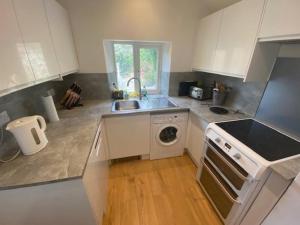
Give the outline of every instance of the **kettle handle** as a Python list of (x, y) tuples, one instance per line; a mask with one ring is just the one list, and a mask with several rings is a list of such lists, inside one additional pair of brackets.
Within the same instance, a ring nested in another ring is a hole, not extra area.
[(41, 130), (44, 131), (46, 130), (46, 124), (45, 119), (41, 116), (36, 116), (36, 118), (38, 121), (40, 125)]

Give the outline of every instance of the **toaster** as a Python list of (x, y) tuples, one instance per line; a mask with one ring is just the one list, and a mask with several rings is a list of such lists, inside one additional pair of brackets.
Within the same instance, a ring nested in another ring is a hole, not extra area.
[(202, 100), (211, 99), (212, 97), (212, 93), (210, 88), (203, 88), (192, 86), (190, 88), (189, 95), (190, 97), (198, 100)]
[(179, 89), (178, 96), (189, 96), (190, 88), (192, 86), (197, 86), (198, 81), (197, 83), (197, 81), (183, 81), (179, 83)]

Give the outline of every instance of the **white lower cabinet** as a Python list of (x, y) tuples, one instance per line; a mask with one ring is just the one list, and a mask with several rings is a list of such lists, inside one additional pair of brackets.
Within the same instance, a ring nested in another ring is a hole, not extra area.
[(106, 132), (103, 119), (96, 134), (95, 140), (92, 149), (83, 178), (83, 183), (91, 206), (95, 220), (97, 225), (102, 225), (103, 215), (106, 209), (107, 195), (109, 166), (108, 163), (108, 152), (106, 136)]
[(19, 188), (0, 191), (0, 224), (11, 225), (55, 225), (101, 225), (104, 211), (105, 213), (108, 179), (108, 172), (109, 168), (107, 156), (107, 145), (103, 120), (97, 132), (95, 139), (83, 176), (74, 179), (40, 185)]
[(272, 210), (263, 222), (262, 225), (279, 225), (286, 224), (293, 225), (299, 224), (300, 217), (299, 213), (300, 203), (299, 198), (300, 200), (300, 187), (299, 183), (300, 175), (298, 174), (296, 178), (293, 180), (291, 184)]
[(150, 153), (150, 114), (148, 113), (146, 114), (121, 115), (109, 117), (105, 118), (105, 123), (106, 127), (108, 144), (109, 148), (109, 158), (111, 159), (122, 158), (132, 156), (145, 155)]
[(191, 112), (190, 114), (189, 121), (188, 129), (187, 144), (187, 149), (190, 156), (196, 165), (199, 166), (201, 156), (202, 156), (204, 144), (204, 134), (207, 123), (199, 118), (199, 117)]
[[(287, 180), (275, 172), (271, 172), (271, 173), (265, 183), (260, 192), (253, 203), (251, 204), (250, 208), (240, 224), (241, 225), (246, 225), (263, 224), (264, 219), (267, 217), (286, 190), (291, 183), (291, 180)], [(291, 223), (280, 223), (288, 225), (286, 224), (292, 225)], [(272, 225), (276, 225), (273, 222)]]
[(57, 182), (41, 185), (32, 186), (21, 188), (0, 191), (0, 225), (53, 225), (55, 224), (62, 225), (97, 225), (96, 220), (95, 219), (81, 178), (67, 181)]

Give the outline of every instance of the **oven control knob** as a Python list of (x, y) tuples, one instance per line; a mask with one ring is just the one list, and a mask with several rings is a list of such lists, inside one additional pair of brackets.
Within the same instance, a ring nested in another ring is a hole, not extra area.
[(215, 140), (217, 143), (221, 143), (221, 139), (220, 138), (216, 138)]
[(236, 160), (240, 160), (241, 158), (241, 154), (239, 153), (234, 154), (233, 156)]

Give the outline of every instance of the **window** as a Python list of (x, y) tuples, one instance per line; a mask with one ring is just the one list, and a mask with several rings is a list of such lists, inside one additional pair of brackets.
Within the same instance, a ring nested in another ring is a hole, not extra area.
[(131, 91), (138, 91), (138, 85), (136, 80), (130, 82), (130, 86), (127, 88), (127, 83), (130, 78), (135, 77), (140, 78), (142, 87), (146, 87), (148, 93), (153, 94), (158, 94), (160, 91), (161, 60), (161, 48), (160, 44), (153, 43), (135, 42), (114, 42), (113, 45), (114, 54), (115, 68), (117, 76), (117, 82), (119, 89)]

